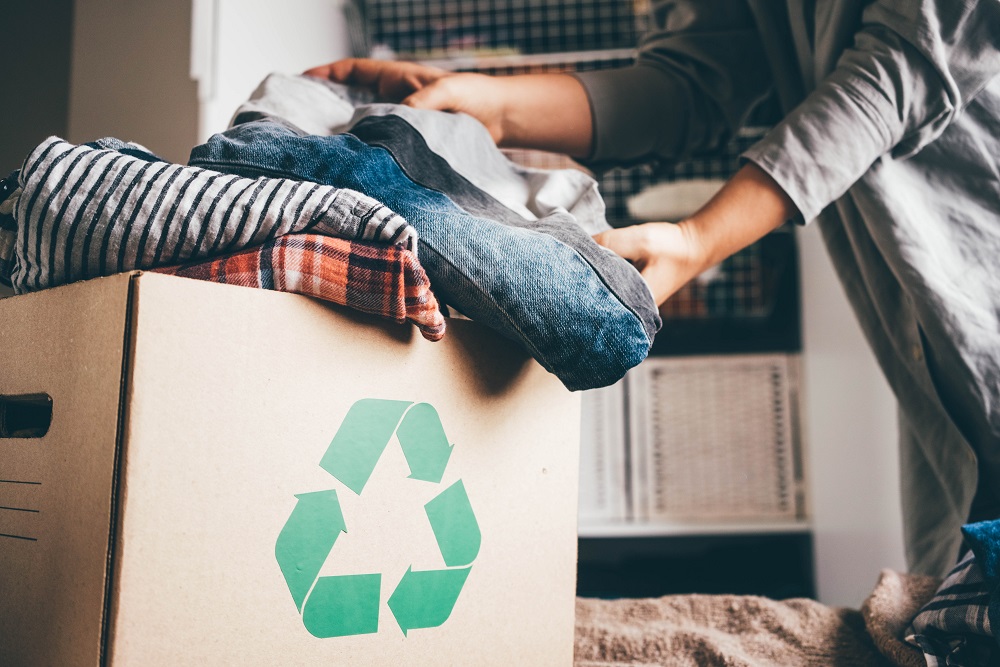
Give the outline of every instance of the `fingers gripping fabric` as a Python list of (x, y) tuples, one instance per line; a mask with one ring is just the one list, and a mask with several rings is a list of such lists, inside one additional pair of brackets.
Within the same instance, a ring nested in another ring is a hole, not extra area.
[(174, 265), (240, 250), (289, 233), (309, 232), (359, 241), (385, 242), (415, 251), (418, 233), (403, 218), (376, 200), (352, 190), (280, 178), (246, 178), (136, 157), (113, 150), (74, 145), (53, 136), (38, 146), (25, 160), (18, 180), (22, 190), (14, 213), (19, 227), (11, 282), (16, 294), (74, 281), (134, 269)]

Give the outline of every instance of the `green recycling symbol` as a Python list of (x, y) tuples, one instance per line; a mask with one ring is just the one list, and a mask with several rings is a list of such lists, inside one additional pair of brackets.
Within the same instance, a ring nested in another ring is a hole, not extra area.
[[(306, 629), (315, 637), (324, 638), (377, 633), (380, 609), (381, 573), (319, 577), (320, 572), (340, 534), (348, 530), (335, 489), (296, 494), (297, 503), (276, 540), (275, 557)], [(429, 404), (377, 399), (361, 399), (352, 405), (319, 465), (359, 497), (394, 433), (411, 472), (408, 478), (440, 484), (453, 448), (449, 443), (436, 410)], [(462, 480), (457, 481), (425, 504), (425, 511), (447, 568), (415, 571), (410, 566), (388, 599), (388, 607), (405, 636), (410, 629), (440, 627), (450, 616), (481, 546), (481, 533)]]

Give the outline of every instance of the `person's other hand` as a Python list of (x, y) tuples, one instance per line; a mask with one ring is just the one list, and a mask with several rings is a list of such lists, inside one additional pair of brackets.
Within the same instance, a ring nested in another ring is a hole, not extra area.
[(503, 107), (499, 88), (503, 85), (498, 79), (484, 75), (467, 73), (459, 74), (415, 63), (352, 58), (309, 69), (305, 74), (331, 80), (335, 82), (368, 88), (382, 100), (404, 104), (415, 108), (468, 113), (486, 126), (495, 142), (499, 143), (503, 136)]
[(794, 216), (797, 211), (796, 205), (769, 174), (752, 162), (742, 167), (706, 205), (680, 223), (652, 222), (604, 232), (594, 237), (597, 242), (632, 262), (646, 280), (658, 305), (700, 273), (756, 241)]
[(704, 249), (700, 245), (690, 225), (683, 223), (650, 222), (602, 232), (594, 236), (595, 241), (629, 261), (636, 267), (647, 282), (657, 304), (662, 304), (667, 298), (692, 279), (707, 268)]

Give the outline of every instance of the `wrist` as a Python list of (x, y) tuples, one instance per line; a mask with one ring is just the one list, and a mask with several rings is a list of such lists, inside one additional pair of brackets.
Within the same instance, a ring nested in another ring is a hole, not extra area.
[(781, 188), (762, 170), (752, 163), (746, 165), (702, 208), (681, 224), (691, 249), (693, 260), (703, 271), (715, 265), (782, 225), (795, 211), (794, 205)]
[(717, 257), (713, 250), (705, 233), (705, 222), (696, 216), (692, 216), (676, 224), (684, 241), (686, 253), (687, 273), (693, 278), (723, 260), (726, 257)]

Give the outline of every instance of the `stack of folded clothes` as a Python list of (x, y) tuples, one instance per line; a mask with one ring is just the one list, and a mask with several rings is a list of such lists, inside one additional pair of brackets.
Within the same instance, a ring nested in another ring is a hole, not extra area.
[(595, 182), (580, 171), (536, 171), (515, 166), (496, 148), (484, 126), (467, 116), (382, 104), (358, 104), (358, 96), (346, 88), (313, 78), (271, 75), (236, 115), (231, 128), (192, 150), (188, 166), (167, 163), (138, 145), (107, 138), (80, 147), (52, 137), (34, 149), (0, 194), (0, 274), (20, 293), (132, 269), (151, 269), (189, 277), (307, 294), (402, 322), (409, 320), (431, 341), (444, 336), (443, 305), (523, 343), (534, 357), (573, 391), (612, 384), (645, 357), (661, 321), (645, 281), (629, 263), (595, 243), (590, 235), (608, 228)]
[(146, 268), (217, 281), (308, 294), (402, 322), (409, 319), (432, 341), (444, 335), (444, 319), (416, 257), (416, 231), (380, 202), (353, 191), (284, 179), (250, 179), (165, 162), (139, 146), (108, 138), (80, 147), (52, 137), (31, 151), (15, 179), (8, 179), (5, 208), (7, 261), (0, 260), (0, 273), (6, 276), (17, 294), (126, 270)]

